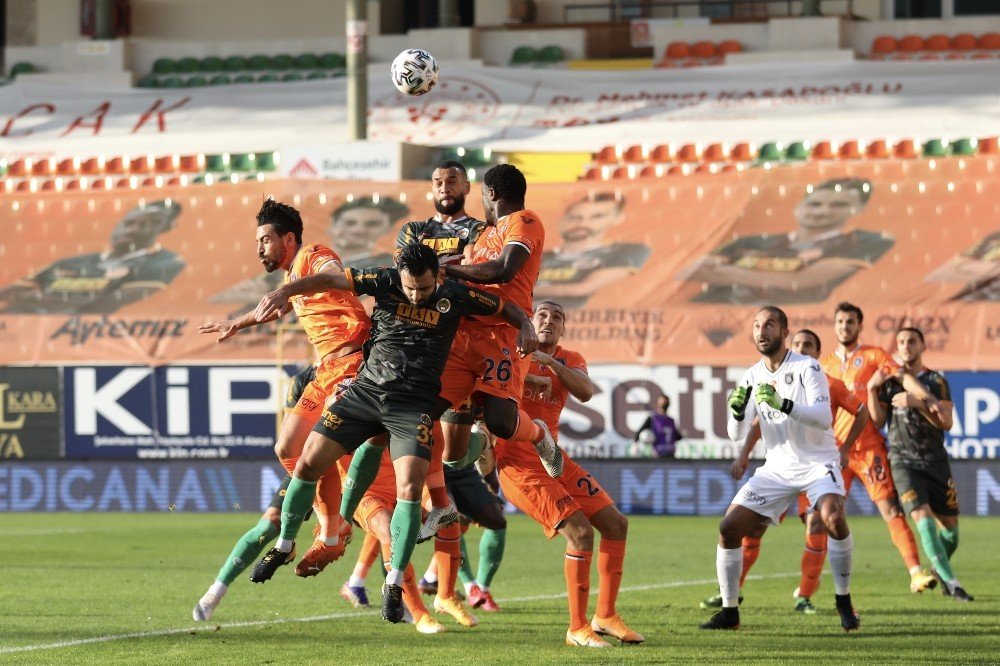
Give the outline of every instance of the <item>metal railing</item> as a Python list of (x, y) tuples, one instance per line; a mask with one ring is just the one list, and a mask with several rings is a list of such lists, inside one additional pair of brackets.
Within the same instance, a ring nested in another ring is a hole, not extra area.
[[(606, 2), (597, 2), (565, 5), (563, 9), (563, 21), (567, 23), (577, 23), (607, 21), (611, 22), (642, 18), (685, 18), (680, 15), (680, 10), (693, 7), (699, 10), (697, 14), (690, 17), (725, 18), (767, 18), (773, 16), (800, 16), (804, 0), (664, 0), (649, 2), (638, 0), (611, 0)], [(847, 11), (838, 15), (854, 16), (853, 8), (854, 0), (817, 0), (821, 10), (834, 4)], [(575, 18), (571, 20), (571, 13), (601, 12), (602, 17)], [(779, 14), (771, 12), (771, 5), (784, 6), (785, 14)], [(652, 10), (667, 9), (671, 10), (669, 15), (654, 14)], [(751, 11), (767, 5), (767, 12)]]

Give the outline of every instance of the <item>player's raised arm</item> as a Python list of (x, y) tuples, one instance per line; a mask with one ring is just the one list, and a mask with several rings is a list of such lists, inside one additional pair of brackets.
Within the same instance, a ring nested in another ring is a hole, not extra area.
[(268, 318), (264, 319), (257, 319), (256, 310), (247, 313), (235, 319), (210, 322), (199, 326), (199, 332), (203, 334), (216, 333), (221, 334), (216, 342), (222, 342), (236, 334), (239, 330), (269, 322), (277, 319), (280, 315), (276, 312)]
[(521, 308), (512, 303), (504, 302), (500, 315), (510, 324), (518, 328), (519, 331), (517, 339), (517, 351), (522, 358), (531, 354), (538, 349), (539, 341), (531, 319), (526, 314)]
[(444, 267), (447, 276), (479, 284), (503, 284), (513, 280), (530, 255), (530, 251), (523, 245), (519, 243), (507, 243), (500, 254), (496, 259), (482, 263), (459, 265), (448, 265)]
[(312, 294), (333, 290), (352, 291), (352, 285), (339, 262), (329, 261), (318, 273), (289, 282), (264, 296), (256, 308), (255, 313), (259, 321), (271, 320), (284, 315), (291, 309), (290, 298), (297, 295)]
[(558, 361), (550, 355), (540, 351), (535, 351), (532, 359), (542, 365), (547, 366), (574, 398), (581, 402), (588, 402), (594, 396), (594, 385), (585, 369), (581, 368), (571, 368)]
[(752, 377), (748, 371), (739, 385), (730, 392), (727, 401), (728, 416), (727, 421), (727, 433), (732, 441), (742, 441), (746, 436), (750, 427), (756, 417), (757, 412), (755, 403), (751, 399), (751, 385)]

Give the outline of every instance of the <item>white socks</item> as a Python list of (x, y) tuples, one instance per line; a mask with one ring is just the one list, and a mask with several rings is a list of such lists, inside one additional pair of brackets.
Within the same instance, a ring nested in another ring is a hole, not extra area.
[(348, 584), (349, 587), (365, 587), (366, 579), (353, 574), (349, 577)]
[(290, 553), (294, 546), (294, 540), (284, 539), (279, 537), (276, 542), (275, 547), (279, 552), (286, 553)]
[(404, 573), (398, 569), (391, 569), (388, 573), (385, 580), (387, 584), (392, 585), (401, 586), (403, 582), (404, 578)]
[(227, 585), (220, 581), (214, 581), (210, 587), (207, 592), (207, 594), (213, 595), (221, 599), (226, 593), (228, 589)]
[(738, 608), (739, 586), (739, 580), (742, 572), (743, 556), (743, 546), (733, 549), (726, 549), (721, 546), (717, 546), (716, 566), (721, 595), (723, 600), (723, 607)]
[(828, 556), (830, 567), (833, 577), (836, 595), (848, 595), (850, 591), (850, 582), (852, 567), (853, 535), (849, 534), (845, 539), (838, 540), (830, 536), (828, 540)]

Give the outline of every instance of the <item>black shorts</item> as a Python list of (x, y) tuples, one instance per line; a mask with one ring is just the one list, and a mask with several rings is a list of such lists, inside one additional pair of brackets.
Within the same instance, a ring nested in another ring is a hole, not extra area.
[(893, 478), (899, 498), (904, 510), (908, 513), (926, 503), (937, 516), (957, 516), (959, 512), (956, 486), (947, 460), (932, 463), (928, 468), (916, 468), (897, 458), (889, 458)]
[(458, 408), (450, 408), (442, 415), (440, 420), (445, 423), (471, 426), (474, 422), (472, 398), (470, 397), (463, 402)]
[(456, 469), (445, 467), (445, 477), (446, 487), (460, 513), (476, 523), (483, 523), (483, 512), (493, 505), (503, 504), (502, 500), (493, 492), (473, 465), (464, 468)]
[(328, 406), (313, 430), (322, 435), (337, 442), (348, 452), (352, 453), (365, 441), (377, 435), (388, 432), (390, 453), (393, 460), (406, 456), (416, 456), (429, 461), (433, 445), (432, 428), (434, 418), (440, 414), (439, 400), (435, 397), (425, 398), (417, 395), (388, 391), (374, 384), (356, 380)]

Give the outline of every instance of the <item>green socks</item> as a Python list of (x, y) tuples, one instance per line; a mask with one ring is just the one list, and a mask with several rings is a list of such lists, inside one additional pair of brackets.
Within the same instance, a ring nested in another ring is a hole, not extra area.
[(280, 535), (283, 540), (293, 541), (302, 525), (305, 515), (314, 502), (317, 483), (303, 480), (294, 476), (288, 486), (281, 510), (281, 531)]
[(479, 548), (479, 566), (476, 579), (480, 585), (488, 589), (494, 576), (499, 568), (503, 557), (505, 546), (506, 529), (496, 530), (485, 529), (483, 533)]
[(955, 577), (949, 562), (949, 557), (938, 530), (936, 522), (933, 518), (928, 517), (917, 520), (917, 527), (925, 553), (931, 560), (935, 569), (946, 582), (952, 581)]
[(226, 562), (220, 570), (216, 579), (228, 586), (256, 559), (266, 545), (278, 535), (278, 529), (267, 519), (261, 519), (256, 526), (244, 534), (236, 543)]
[(481, 455), (487, 444), (487, 439), (486, 435), (476, 430), (472, 430), (470, 434), (469, 445), (467, 453), (462, 457), (455, 461), (442, 461), (448, 468), (463, 469), (477, 461)]
[(390, 526), (391, 548), (391, 569), (403, 572), (409, 563), (416, 544), (416, 540), (421, 523), (421, 508), (419, 500), (410, 501), (397, 498), (396, 506), (393, 512)]
[(957, 549), (959, 538), (958, 524), (956, 524), (953, 530), (943, 527), (939, 528), (940, 537), (943, 544), (949, 560)]
[(344, 485), (340, 514), (346, 520), (351, 521), (357, 508), (366, 492), (377, 476), (381, 463), (384, 447), (373, 446), (367, 442), (356, 449), (352, 459)]
[(461, 565), (458, 574), (459, 578), (463, 585), (468, 585), (475, 584), (476, 580), (474, 579), (469, 556), (467, 550), (466, 541), (463, 534), (460, 539)]

